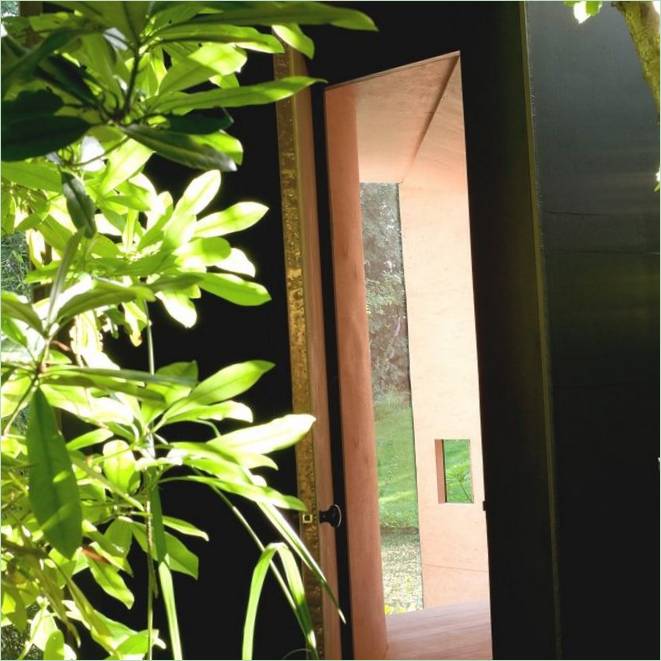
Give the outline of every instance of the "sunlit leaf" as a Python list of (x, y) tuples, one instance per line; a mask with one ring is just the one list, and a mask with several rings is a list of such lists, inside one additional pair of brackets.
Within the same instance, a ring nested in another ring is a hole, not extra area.
[(207, 533), (188, 522), (171, 516), (163, 516), (162, 518), (165, 526), (173, 529), (182, 534), (201, 538), (206, 541), (210, 541)]
[(48, 541), (66, 557), (70, 558), (82, 542), (82, 516), (78, 489), (63, 437), (57, 427), (54, 413), (42, 391), (38, 388), (32, 399), (26, 436), (30, 466), (29, 473), (29, 497), (36, 518)]
[(314, 58), (314, 41), (304, 34), (298, 25), (293, 23), (286, 25), (273, 25), (273, 32), (287, 44), (310, 58)]
[(262, 33), (252, 27), (240, 27), (236, 25), (209, 25), (192, 21), (183, 21), (177, 24), (166, 27), (159, 31), (159, 37), (165, 42), (174, 42), (178, 43), (190, 41), (197, 43), (207, 42), (233, 44), (246, 49), (269, 53), (282, 53), (283, 49), (279, 41), (271, 35)]
[(319, 2), (296, 1), (278, 2), (245, 1), (222, 7), (221, 13), (209, 14), (204, 14), (193, 19), (196, 24), (202, 24), (229, 23), (235, 25), (269, 25), (291, 23), (313, 25), (328, 24), (343, 28), (361, 30), (376, 30), (374, 24), (370, 18), (361, 12), (355, 10)]
[(40, 162), (39, 163), (33, 162), (28, 163), (22, 162), (7, 162), (2, 167), (2, 177), (10, 181), (34, 190), (41, 190), (60, 193), (62, 190), (60, 175), (56, 167), (50, 163)]
[(238, 305), (249, 306), (257, 306), (272, 300), (266, 288), (257, 283), (247, 281), (237, 276), (227, 274), (207, 273), (202, 278), (199, 283), (201, 288), (206, 291)]
[(66, 172), (62, 172), (62, 188), (66, 203), (67, 209), (73, 223), (86, 237), (91, 238), (96, 232), (95, 217), (95, 204), (86, 192), (83, 183), (76, 177)]
[(134, 602), (134, 596), (119, 573), (118, 569), (104, 560), (103, 562), (88, 558), (88, 565), (94, 578), (101, 588), (108, 594), (124, 604), (127, 608), (131, 608)]
[(254, 85), (246, 85), (235, 88), (219, 89), (206, 92), (200, 92), (166, 98), (157, 105), (160, 112), (170, 112), (174, 110), (189, 110), (220, 107), (229, 108), (272, 103), (289, 97), (320, 80), (304, 76), (293, 76)]
[(222, 211), (211, 214), (197, 221), (194, 231), (194, 236), (199, 237), (205, 237), (222, 236), (247, 229), (259, 221), (268, 211), (268, 207), (256, 202), (240, 202)]
[[(186, 574), (196, 579), (198, 574), (198, 558), (176, 537), (166, 532), (165, 535), (167, 553), (164, 561), (171, 570)], [(133, 534), (136, 540), (145, 552), (147, 549), (147, 543), (146, 530), (143, 524), (132, 522), (131, 525)]]
[(239, 71), (243, 66), (247, 60), (246, 54), (242, 52), (232, 45), (228, 45), (217, 43), (207, 43), (194, 52), (189, 55), (188, 59), (201, 66), (207, 67), (217, 74), (224, 76)]
[(154, 151), (141, 143), (130, 140), (114, 151), (109, 159), (99, 186), (99, 192), (103, 194), (107, 194), (122, 183), (133, 177), (142, 167)]
[(263, 374), (272, 369), (273, 364), (265, 361), (249, 361), (244, 363), (236, 364), (222, 369), (198, 384), (191, 392), (189, 396), (179, 402), (175, 402), (163, 418), (173, 417), (200, 405), (212, 404), (229, 399), (247, 390), (259, 380)]
[(289, 447), (295, 444), (308, 433), (315, 419), (312, 415), (301, 414), (283, 416), (266, 424), (241, 429), (224, 435), (219, 438), (208, 442), (212, 447), (235, 449), (258, 454), (266, 454)]
[[(254, 264), (249, 260), (245, 253), (241, 250), (236, 248), (232, 248), (229, 256), (223, 259), (217, 260), (210, 263), (218, 268), (251, 277), (255, 276), (256, 272)], [(208, 242), (214, 239), (206, 239)]]
[(49, 636), (43, 651), (43, 658), (51, 660), (63, 660), (65, 657), (65, 645), (63, 632), (58, 629), (52, 632)]
[(208, 170), (232, 171), (236, 170), (236, 165), (232, 159), (208, 145), (198, 136), (193, 136), (134, 124), (129, 126), (123, 127), (123, 131), (130, 137), (167, 159), (195, 169)]
[(251, 580), (247, 609), (244, 624), (242, 650), (242, 660), (248, 660), (252, 659), (256, 615), (258, 605), (266, 575), (275, 555), (277, 548), (277, 544), (269, 544), (262, 552), (254, 568)]
[(81, 435), (66, 443), (67, 449), (71, 451), (75, 450), (79, 450), (105, 441), (112, 436), (112, 432), (107, 429), (99, 428)]
[(218, 193), (221, 181), (221, 175), (219, 171), (215, 170), (211, 170), (192, 180), (185, 190), (175, 206), (172, 217), (194, 215), (198, 214), (211, 203)]
[(177, 611), (173, 580), (171, 573), (166, 564), (162, 562), (159, 566), (158, 570), (162, 594), (167, 616), (171, 642), (173, 657), (176, 661), (183, 659), (182, 647), (177, 615)]
[(302, 631), (306, 639), (307, 646), (311, 650), (316, 650), (316, 641), (313, 624), (306, 597), (303, 583), (300, 571), (298, 566), (291, 551), (284, 543), (278, 546), (277, 550), (285, 570), (286, 580), (295, 605), (296, 616)]
[(103, 449), (103, 453), (104, 459), (102, 465), (104, 473), (109, 481), (125, 492), (130, 493), (136, 489), (139, 481), (139, 475), (136, 471), (136, 462), (135, 457), (129, 446), (125, 441), (119, 440), (112, 440), (104, 444)]
[(163, 520), (161, 501), (157, 485), (151, 488), (149, 496), (153, 547), (154, 556), (157, 561), (161, 562), (166, 558), (167, 546)]
[(1, 295), (2, 305), (2, 313), (24, 322), (33, 328), (39, 333), (43, 334), (43, 329), (41, 320), (31, 305), (25, 301), (18, 295), (13, 292), (6, 291), (2, 291)]
[(157, 296), (163, 304), (170, 317), (187, 328), (194, 326), (197, 320), (197, 311), (194, 304), (187, 295), (174, 291), (164, 291), (158, 293)]

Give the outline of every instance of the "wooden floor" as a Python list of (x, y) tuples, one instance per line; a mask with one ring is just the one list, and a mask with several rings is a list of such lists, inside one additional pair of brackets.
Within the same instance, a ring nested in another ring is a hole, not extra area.
[(492, 659), (489, 602), (474, 602), (463, 604), (425, 609), (420, 611), (386, 616), (388, 642), (388, 659), (437, 659)]

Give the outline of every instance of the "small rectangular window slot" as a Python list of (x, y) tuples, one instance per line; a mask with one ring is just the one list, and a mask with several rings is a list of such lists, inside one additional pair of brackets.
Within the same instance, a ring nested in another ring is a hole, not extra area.
[(435, 448), (438, 503), (473, 503), (472, 473), (470, 451), (470, 441), (466, 439), (435, 439)]

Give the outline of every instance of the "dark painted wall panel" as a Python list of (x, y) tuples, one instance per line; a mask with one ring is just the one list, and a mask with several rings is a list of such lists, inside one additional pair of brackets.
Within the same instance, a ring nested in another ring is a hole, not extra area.
[(544, 238), (552, 370), (559, 526), (561, 616), (564, 658), (658, 658), (659, 648), (659, 504), (658, 500), (659, 384), (659, 281), (658, 277), (659, 197), (652, 189), (659, 160), (658, 128), (654, 105), (625, 25), (617, 10), (606, 4), (600, 15), (579, 27), (564, 4), (532, 2), (527, 5), (529, 51), (540, 206)]

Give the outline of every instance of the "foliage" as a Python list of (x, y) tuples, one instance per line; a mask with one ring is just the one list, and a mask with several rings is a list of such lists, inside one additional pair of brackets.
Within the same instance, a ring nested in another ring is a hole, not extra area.
[(407, 324), (398, 194), (396, 185), (370, 183), (361, 185), (361, 204), (363, 220), (363, 236), (367, 302), (369, 323), (372, 381), (375, 399), (391, 392), (409, 392)]
[(417, 492), (415, 458), (413, 435), (413, 419), (411, 405), (407, 398), (392, 394), (375, 400), (375, 425), (379, 488), (380, 523), (382, 527), (395, 528), (418, 528)]
[[(226, 108), (268, 103), (290, 96), (316, 81), (299, 76), (242, 87), (237, 77), (250, 52), (280, 53), (283, 41), (311, 56), (313, 46), (298, 24), (330, 24), (345, 28), (372, 29), (371, 21), (360, 12), (313, 2), (56, 2), (65, 11), (26, 18), (3, 18), (2, 57), (3, 233), (25, 232), (31, 266), (27, 281), (38, 286), (36, 300), (14, 292), (2, 292), (2, 624), (13, 623), (48, 659), (75, 658), (83, 629), (114, 659), (151, 657), (154, 646), (165, 647), (163, 634), (153, 627), (154, 598), (161, 597), (167, 613), (171, 656), (183, 658), (172, 572), (198, 576), (198, 560), (181, 539), (187, 536), (207, 537), (203, 531), (162, 511), (161, 494), (174, 480), (207, 485), (236, 514), (262, 552), (251, 587), (243, 655), (250, 657), (255, 610), (266, 570), (272, 571), (294, 613), (311, 654), (316, 656), (315, 639), (297, 565), (299, 561), (327, 587), (318, 566), (280, 510), (304, 510), (301, 501), (269, 487), (260, 470), (277, 467), (268, 454), (298, 442), (314, 422), (310, 415), (292, 415), (225, 434), (222, 421), (252, 422), (251, 410), (237, 399), (273, 366), (258, 359), (226, 367), (200, 381), (194, 361), (157, 366), (151, 310), (157, 304), (186, 328), (197, 322), (196, 303), (204, 293), (249, 307), (269, 301), (267, 289), (253, 281), (254, 265), (225, 238), (258, 222), (268, 209), (250, 201), (204, 215), (220, 188), (221, 172), (236, 170), (243, 157), (241, 144), (227, 132), (233, 121)], [(124, 578), (131, 573), (128, 551), (136, 546), (143, 550), (150, 570), (145, 628), (138, 632), (104, 615), (79, 586), (79, 577), (88, 573), (108, 595), (130, 608), (134, 598)], [(143, 169), (153, 154), (204, 172), (192, 180), (179, 200), (155, 188)], [(134, 346), (146, 339), (150, 364), (145, 371), (121, 368), (104, 351), (104, 338), (126, 332)], [(280, 534), (283, 541), (265, 548), (232, 499), (236, 496), (254, 503)], [(206, 442), (179, 440), (179, 423), (195, 423), (208, 432)], [(64, 433), (59, 420), (74, 418), (85, 430), (74, 437)], [(16, 424), (22, 411), (27, 411), (27, 427)]]

